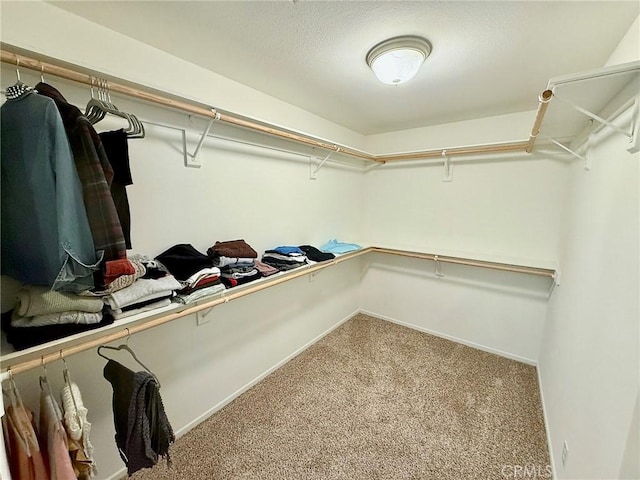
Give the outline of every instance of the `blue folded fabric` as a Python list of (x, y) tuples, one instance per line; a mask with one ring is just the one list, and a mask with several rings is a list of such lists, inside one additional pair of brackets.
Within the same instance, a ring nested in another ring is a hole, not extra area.
[(279, 246), (274, 249), (265, 251), (271, 253), (278, 253), (284, 255), (289, 255), (293, 253), (297, 254), (301, 254), (304, 255), (304, 253), (299, 247), (295, 246)]
[(330, 239), (327, 243), (320, 247), (320, 250), (324, 252), (336, 254), (342, 254), (361, 249), (362, 247), (357, 244), (340, 242), (335, 239)]

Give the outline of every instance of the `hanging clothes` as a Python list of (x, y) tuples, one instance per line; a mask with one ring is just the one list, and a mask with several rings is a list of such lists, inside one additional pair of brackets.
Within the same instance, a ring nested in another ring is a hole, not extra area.
[(0, 109), (0, 124), (1, 214), (0, 241), (2, 273), (27, 284), (48, 286), (56, 290), (82, 291), (94, 287), (92, 276), (101, 258), (97, 257), (82, 194), (82, 188), (73, 160), (61, 118), (52, 100), (33, 93), (27, 93), (20, 97), (6, 101)]
[(116, 433), (115, 439), (122, 459), (127, 466), (129, 476), (143, 468), (149, 468), (156, 464), (160, 458), (165, 457), (169, 463), (169, 446), (176, 440), (171, 426), (165, 413), (163, 404), (159, 392), (159, 387), (153, 375), (145, 371), (135, 372), (110, 359), (104, 367), (104, 377), (111, 383), (113, 390), (113, 403), (114, 421)]
[(130, 166), (128, 147), (128, 134), (122, 129), (114, 131), (104, 132), (99, 134), (108, 159), (112, 167), (114, 174), (110, 189), (122, 228), (127, 249), (131, 249), (131, 221), (130, 210), (126, 187), (133, 184)]
[(53, 99), (60, 113), (68, 137), (77, 171), (82, 185), (84, 202), (95, 246), (98, 251), (104, 251), (104, 261), (126, 259), (126, 250), (123, 232), (110, 189), (110, 185), (113, 178), (113, 171), (101, 142), (100, 138), (90, 122), (76, 106), (69, 104), (60, 92), (51, 86), (42, 82), (35, 86), (40, 95)]
[(69, 453), (74, 471), (78, 480), (88, 480), (94, 477), (96, 473), (96, 467), (93, 458), (93, 446), (90, 441), (91, 424), (87, 419), (88, 410), (85, 408), (80, 391), (77, 384), (69, 380), (63, 387), (60, 394), (63, 410), (63, 419), (69, 442), (68, 441)]
[(49, 476), (39, 444), (33, 420), (33, 413), (21, 404), (14, 404), (6, 407), (5, 414), (2, 419), (9, 465), (12, 480), (49, 480)]
[(40, 405), (39, 432), (39, 440), (48, 462), (49, 471), (51, 480), (76, 480), (76, 476), (72, 466), (70, 456), (69, 456), (67, 435), (62, 422), (62, 415), (59, 405), (51, 393), (46, 377), (40, 377), (41, 386)]

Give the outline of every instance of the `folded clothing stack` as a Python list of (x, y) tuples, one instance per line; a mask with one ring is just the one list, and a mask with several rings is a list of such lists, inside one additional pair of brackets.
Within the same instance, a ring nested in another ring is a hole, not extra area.
[(47, 287), (33, 286), (25, 286), (16, 294), (16, 303), (14, 309), (7, 314), (3, 314), (2, 327), (7, 332), (7, 341), (19, 350), (112, 323), (112, 319), (103, 317), (103, 304), (102, 299), (82, 296), (72, 293), (53, 291)]
[(298, 246), (280, 246), (270, 250), (266, 250), (261, 261), (281, 271), (285, 271), (300, 267), (308, 263), (305, 253)]
[[(125, 272), (110, 281), (107, 287), (101, 290), (96, 290), (86, 293), (87, 295), (104, 296), (132, 285), (137, 279), (145, 276), (147, 272), (141, 256), (135, 255), (131, 258), (117, 261), (120, 268), (119, 272)], [(111, 270), (107, 270), (107, 272), (113, 272), (112, 268)], [(113, 266), (113, 262), (106, 262), (109, 263)]]
[(335, 254), (331, 253), (324, 252), (311, 245), (302, 245), (298, 247), (304, 252), (307, 257), (309, 261), (317, 262), (321, 262), (330, 260), (335, 258)]
[(139, 278), (130, 286), (103, 297), (109, 313), (116, 319), (120, 319), (168, 305), (171, 303), (171, 298), (175, 295), (175, 291), (182, 288), (181, 284), (171, 274), (167, 274), (163, 277), (154, 279), (152, 278)]
[(207, 252), (214, 264), (220, 268), (222, 282), (229, 288), (251, 282), (262, 277), (262, 275), (256, 267), (255, 259), (259, 256), (256, 251), (242, 239), (237, 240), (227, 241), (221, 242), (217, 241)]
[(156, 257), (180, 283), (180, 287), (173, 301), (179, 303), (188, 304), (207, 296), (226, 290), (220, 279), (220, 269), (213, 266), (212, 259), (200, 252), (189, 244), (179, 244), (170, 248)]

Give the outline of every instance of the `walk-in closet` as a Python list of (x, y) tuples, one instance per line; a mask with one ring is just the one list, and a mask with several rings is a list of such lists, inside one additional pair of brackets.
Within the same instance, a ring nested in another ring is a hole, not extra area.
[(640, 4), (636, 1), (452, 1), (65, 1), (0, 2), (2, 257), (0, 268), (2, 415), (0, 479), (258, 479), (640, 479)]

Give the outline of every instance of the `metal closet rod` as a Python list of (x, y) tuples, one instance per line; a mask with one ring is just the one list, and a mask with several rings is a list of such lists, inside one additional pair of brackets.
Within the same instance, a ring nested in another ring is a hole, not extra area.
[[(301, 134), (274, 126), (257, 122), (228, 113), (218, 111), (214, 108), (203, 107), (186, 102), (169, 98), (137, 88), (109, 81), (109, 87), (111, 91), (208, 118), (214, 118), (230, 124), (315, 147), (374, 162), (384, 163), (391, 161), (413, 160), (440, 157), (445, 149), (448, 155), (473, 155), (491, 153), (500, 153), (520, 151), (531, 153), (549, 102), (553, 93), (549, 90), (544, 91), (539, 98), (539, 106), (528, 142), (519, 142), (435, 149), (414, 152), (374, 155), (349, 147), (328, 142), (318, 138)], [(0, 61), (41, 72), (88, 85), (95, 84), (96, 76), (1, 49), (0, 54)]]

